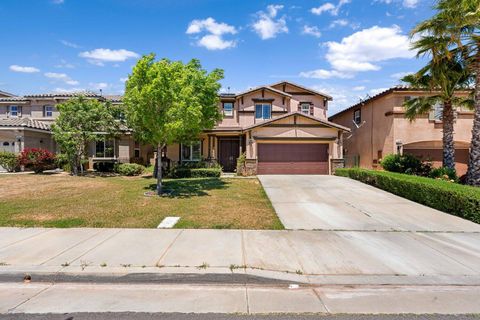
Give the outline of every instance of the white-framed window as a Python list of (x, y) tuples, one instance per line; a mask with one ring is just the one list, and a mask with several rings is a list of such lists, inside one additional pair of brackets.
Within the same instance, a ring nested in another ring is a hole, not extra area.
[(354, 111), (354, 119), (353, 119), (356, 124), (360, 124), (361, 122), (361, 111), (362, 110), (358, 109)]
[(98, 158), (114, 158), (115, 156), (115, 144), (113, 139), (102, 139), (104, 140), (96, 141), (95, 152), (95, 157)]
[(19, 108), (19, 106), (14, 105), (10, 105), (12, 106), (9, 106), (9, 117), (18, 117), (20, 113)]
[(429, 113), (429, 120), (434, 121), (442, 121), (443, 117), (443, 104), (438, 102), (432, 107), (432, 108), (430, 112)]
[(224, 102), (223, 105), (223, 112), (224, 116), (233, 116), (233, 111), (234, 107), (233, 102)]
[(198, 142), (194, 142), (190, 145), (181, 145), (181, 160), (184, 161), (200, 161), (201, 159), (201, 141), (196, 141)]
[(306, 103), (302, 103), (301, 106), (301, 111), (304, 115), (305, 114), (309, 115), (310, 113), (310, 104)]
[(257, 103), (255, 106), (255, 118), (258, 119), (271, 119), (272, 108), (270, 103)]
[(53, 117), (54, 106), (49, 105), (45, 105), (47, 106), (44, 106), (44, 116), (47, 117)]

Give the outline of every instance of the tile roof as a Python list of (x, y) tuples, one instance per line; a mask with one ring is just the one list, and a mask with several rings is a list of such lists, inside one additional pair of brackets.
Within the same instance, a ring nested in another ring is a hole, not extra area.
[(2, 95), (8, 97), (15, 97), (15, 95), (4, 91), (0, 90), (0, 95)]
[(50, 131), (50, 123), (45, 122), (29, 118), (12, 118), (8, 119), (0, 119), (0, 127), (20, 127), (36, 129), (48, 131)]
[(88, 91), (78, 91), (76, 92), (52, 93), (32, 94), (28, 94), (23, 97), (28, 98), (68, 98), (75, 97), (81, 95), (87, 97), (98, 98), (102, 98), (102, 96), (94, 92)]
[(315, 94), (320, 95), (328, 99), (328, 100), (332, 100), (334, 99), (330, 96), (326, 94), (309, 88), (290, 81), (283, 80), (269, 85), (269, 87), (273, 87), (282, 84), (288, 84), (294, 87), (296, 87), (301, 89)]

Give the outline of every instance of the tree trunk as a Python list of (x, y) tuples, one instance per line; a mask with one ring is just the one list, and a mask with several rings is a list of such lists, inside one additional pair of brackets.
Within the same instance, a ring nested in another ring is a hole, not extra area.
[(158, 144), (157, 149), (157, 193), (159, 196), (162, 195), (162, 187), (163, 189), (162, 182), (162, 157), (161, 153), (164, 145)]
[(455, 169), (455, 157), (454, 134), (454, 112), (451, 101), (445, 101), (443, 108), (442, 120), (443, 126), (443, 166), (451, 169)]
[[(472, 132), (472, 137), (470, 149), (468, 168), (467, 175), (467, 184), (474, 186), (480, 186), (480, 51), (476, 53), (475, 70), (476, 68), (475, 95), (474, 100), (475, 104), (473, 125)], [(480, 43), (476, 46), (480, 49)]]

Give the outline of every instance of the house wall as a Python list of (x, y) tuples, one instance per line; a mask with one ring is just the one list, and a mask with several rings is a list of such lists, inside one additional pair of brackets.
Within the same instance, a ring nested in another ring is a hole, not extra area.
[[(406, 153), (410, 149), (416, 149), (415, 154), (419, 155), (417, 144), (421, 142), (420, 150), (437, 150), (430, 153), (438, 155), (438, 151), (442, 149), (442, 122), (429, 120), (428, 114), (422, 115), (412, 122), (405, 118), (405, 111), (402, 105), (407, 97), (426, 95), (429, 93), (412, 91), (402, 91), (391, 93), (368, 102), (363, 106), (346, 111), (329, 119), (334, 122), (351, 128), (353, 132), (344, 135), (344, 145), (346, 165), (352, 167), (356, 163), (355, 158), (359, 156), (359, 166), (365, 168), (378, 168), (378, 160), (387, 155), (397, 152), (397, 143), (401, 146), (401, 150)], [(473, 120), (473, 112), (459, 109), (455, 126), (455, 142), (459, 150), (465, 149), (471, 139), (471, 132)], [(354, 110), (361, 109), (361, 120), (366, 122), (358, 128), (353, 124)], [(460, 163), (457, 167), (458, 174), (464, 174), (466, 166)], [(459, 151), (458, 161), (465, 158), (463, 151)], [(441, 160), (436, 159), (434, 165), (441, 165)], [(427, 151), (422, 153), (429, 154)]]

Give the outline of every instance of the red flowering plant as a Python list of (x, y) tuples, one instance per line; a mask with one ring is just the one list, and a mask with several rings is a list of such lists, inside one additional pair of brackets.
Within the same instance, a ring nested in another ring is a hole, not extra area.
[(19, 159), (19, 164), (25, 166), (25, 168), (33, 170), (36, 173), (40, 173), (45, 170), (54, 169), (55, 167), (55, 161), (56, 157), (55, 154), (47, 150), (38, 148), (27, 148), (22, 151), (19, 156), (18, 161)]

